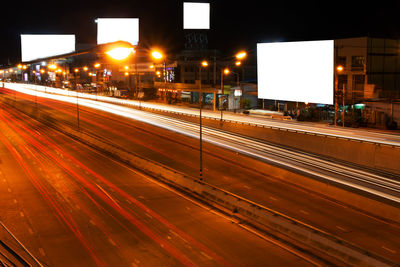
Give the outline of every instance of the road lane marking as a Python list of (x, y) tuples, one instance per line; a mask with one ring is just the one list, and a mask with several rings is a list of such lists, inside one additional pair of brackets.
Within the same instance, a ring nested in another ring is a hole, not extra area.
[(188, 241), (177, 233), (171, 230), (169, 230), (171, 234), (172, 234), (179, 238), (186, 243), (188, 243)]
[(383, 245), (382, 244), (382, 248), (394, 254), (398, 253), (394, 250), (392, 249), (390, 249), (388, 248)]
[(13, 191), (9, 188), (7, 189), (10, 194), (11, 192)]
[(13, 199), (14, 204), (17, 204), (18, 203), (17, 199)]
[(96, 224), (93, 220), (89, 220), (89, 223), (95, 226), (96, 226)]
[(247, 189), (251, 189), (252, 188), (246, 185), (242, 186)]
[(31, 234), (33, 234), (34, 233), (32, 229), (30, 228), (28, 228), (28, 232)]
[(277, 198), (271, 196), (268, 198), (275, 201), (279, 200)]
[(335, 227), (345, 232), (347, 232), (347, 229), (344, 228), (340, 226), (337, 226)]
[(46, 255), (44, 249), (43, 248), (39, 248), (39, 251), (42, 256), (45, 256)]
[(24, 217), (24, 213), (22, 212), (20, 212), (20, 216), (23, 217)]
[(96, 185), (109, 199), (119, 208), (121, 208), (117, 202), (117, 201), (112, 198), (102, 187), (97, 184)]
[(302, 210), (300, 210), (300, 212), (306, 215), (310, 215), (310, 213), (306, 211)]
[(209, 260), (210, 260), (214, 259), (206, 253), (202, 251), (200, 253)]
[(116, 243), (110, 238), (108, 238), (108, 241), (114, 246), (116, 246)]

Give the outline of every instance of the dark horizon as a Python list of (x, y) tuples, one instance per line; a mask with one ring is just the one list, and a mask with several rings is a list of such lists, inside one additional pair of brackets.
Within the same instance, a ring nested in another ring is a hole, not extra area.
[[(400, 23), (397, 19), (397, 11), (400, 4), (393, 4), (369, 5), (353, 3), (345, 6), (340, 5), (326, 5), (326, 3), (294, 3), (285, 2), (270, 4), (266, 7), (261, 2), (249, 1), (236, 5), (231, 1), (202, 1), (211, 3), (211, 28), (208, 32), (209, 49), (219, 49), (223, 54), (229, 54), (240, 49), (254, 50), (257, 42), (286, 41), (317, 40), (367, 36), (400, 38)], [(112, 1), (91, 1), (83, 2), (71, 1), (61, 7), (51, 2), (44, 2), (39, 5), (33, 1), (21, 4), (11, 3), (9, 10), (18, 10), (18, 14), (9, 13), (2, 16), (2, 22), (3, 28), (0, 59), (0, 64), (15, 63), (20, 60), (20, 34), (36, 34), (43, 33), (66, 34), (76, 34), (76, 43), (96, 43), (96, 25), (94, 20), (99, 17), (138, 17), (140, 22), (140, 44), (146, 47), (155, 46), (162, 46), (169, 52), (174, 53), (183, 48), (184, 38), (182, 6), (184, 1), (153, 1), (149, 3), (137, 1)]]

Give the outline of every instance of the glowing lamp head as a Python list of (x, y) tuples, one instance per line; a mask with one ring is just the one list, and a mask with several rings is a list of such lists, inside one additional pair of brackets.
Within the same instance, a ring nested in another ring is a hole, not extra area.
[(101, 64), (99, 63), (95, 63), (94, 66), (96, 68), (100, 68)]
[(245, 58), (246, 58), (247, 54), (245, 51), (242, 51), (236, 54), (236, 58), (239, 60), (241, 60)]
[(201, 66), (206, 67), (208, 66), (208, 62), (206, 61), (202, 61), (201, 64)]
[(237, 66), (241, 66), (241, 61), (236, 61), (235, 64)]
[(344, 70), (343, 66), (339, 65), (338, 67), (337, 65), (337, 71), (341, 72), (342, 71)]
[(154, 59), (159, 60), (163, 58), (163, 54), (159, 51), (153, 51), (151, 54), (151, 55)]
[(227, 68), (224, 69), (224, 74), (226, 74), (226, 75), (230, 73), (230, 70)]
[(116, 47), (106, 52), (106, 54), (110, 56), (112, 58), (116, 60), (123, 60), (127, 58), (131, 53), (134, 53), (134, 49), (133, 48), (123, 47)]
[(48, 64), (48, 68), (52, 70), (56, 70), (57, 68), (58, 67), (54, 64), (50, 64), (49, 66)]

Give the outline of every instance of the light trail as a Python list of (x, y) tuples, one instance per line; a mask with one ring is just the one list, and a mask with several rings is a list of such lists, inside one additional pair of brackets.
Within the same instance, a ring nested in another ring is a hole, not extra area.
[[(317, 177), (365, 192), (400, 204), (400, 183), (394, 179), (390, 179), (381, 175), (322, 159), (308, 154), (286, 149), (271, 145), (249, 138), (205, 127), (203, 127), (204, 131), (204, 140), (219, 146), (248, 155), (273, 164), (312, 176)], [(143, 122), (195, 138), (199, 138), (198, 129), (199, 125), (151, 113), (137, 110), (124, 106), (83, 98), (79, 100), (79, 105), (103, 111)], [(15, 90), (22, 93), (39, 96), (69, 103), (76, 104), (76, 92), (70, 92), (70, 96), (55, 94), (48, 94), (41, 90), (50, 90), (48, 89), (43, 89), (36, 91), (12, 84)], [(114, 99), (120, 104), (124, 100)], [(60, 91), (69, 92), (60, 89), (51, 89)], [(92, 99), (96, 96), (89, 95)]]
[[(225, 113), (224, 118), (228, 120), (249, 124), (250, 123), (261, 126), (282, 129), (292, 131), (306, 132), (318, 135), (322, 135), (374, 143), (395, 146), (400, 146), (400, 135), (385, 133), (381, 133), (354, 129), (338, 128), (319, 126), (315, 126), (308, 124), (293, 122), (267, 120), (254, 117), (234, 115)], [(198, 109), (183, 108), (159, 104), (145, 103), (141, 101), (120, 99), (104, 96), (100, 96), (61, 89), (30, 84), (4, 83), (6, 88), (32, 95), (36, 95), (39, 97), (53, 98), (48, 94), (64, 96), (77, 97), (81, 100), (86, 99), (96, 100), (121, 105), (140, 107), (178, 113), (182, 113), (194, 116), (199, 116)], [(219, 119), (220, 115), (214, 112), (204, 111), (202, 116), (215, 119)], [(76, 104), (76, 100), (71, 102)]]
[[(12, 128), (19, 127), (23, 130), (19, 134), (34, 145), (38, 150), (42, 152), (55, 162), (63, 169), (84, 186), (84, 192), (87, 189), (95, 195), (110, 207), (117, 212), (146, 235), (158, 244), (172, 256), (173, 256), (182, 263), (187, 266), (196, 266), (187, 256), (182, 253), (172, 244), (171, 244), (156, 232), (151, 229), (135, 217), (135, 213), (129, 207), (122, 207), (101, 187), (97, 183), (85, 178), (67, 165), (64, 160), (58, 159), (46, 149), (51, 147), (51, 151), (61, 154), (75, 164), (90, 174), (90, 177), (97, 179), (103, 183), (113, 191), (118, 194), (121, 199), (128, 200), (141, 210), (147, 213), (171, 230), (183, 237), (193, 246), (207, 254), (212, 256), (214, 260), (218, 262), (223, 266), (230, 266), (230, 264), (222, 257), (186, 233), (152, 210), (132, 196), (127, 193), (111, 182), (107, 179), (91, 169), (71, 155), (67, 153), (56, 144), (45, 138), (39, 133), (16, 122), (15, 125), (8, 125)], [(106, 212), (116, 220), (108, 211)]]
[[(12, 145), (7, 138), (7, 137), (0, 133), (0, 140), (7, 148), (14, 157), (25, 173), (33, 185), (50, 207), (52, 207), (59, 220), (65, 224), (77, 238), (83, 246), (89, 253), (94, 261), (99, 266), (104, 266), (104, 262), (100, 259), (88, 240), (84, 238), (77, 224), (70, 214), (63, 209), (61, 205), (60, 206), (51, 194), (50, 194), (42, 183), (36, 177), (31, 169), (18, 152)], [(6, 122), (9, 125), (13, 123), (7, 119), (10, 119), (2, 116), (2, 120)], [(18, 131), (15, 127), (14, 130)], [(25, 153), (29, 153), (26, 150)]]

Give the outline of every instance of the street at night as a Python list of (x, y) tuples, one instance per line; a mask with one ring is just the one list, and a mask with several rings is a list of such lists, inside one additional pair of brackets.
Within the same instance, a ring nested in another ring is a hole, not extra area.
[[(163, 239), (168, 231), (184, 233), (190, 238), (203, 238), (204, 222), (211, 223), (210, 236), (218, 242), (229, 243), (233, 248), (222, 246), (229, 254), (236, 250), (233, 243), (218, 236), (218, 227), (227, 231), (227, 226), (218, 226), (214, 220), (227, 225), (241, 232), (245, 241), (239, 241), (237, 233), (227, 232), (225, 238), (234, 235), (239, 244), (247, 242), (250, 250), (263, 247), (254, 242), (268, 243), (238, 226), (235, 219), (209, 212), (209, 208), (193, 204), (188, 198), (168, 189), (139, 171), (131, 169), (117, 162), (27, 116), (12, 107), (29, 107), (39, 114), (48, 114), (41, 117), (43, 123), (56, 121), (77, 128), (76, 105), (3, 90), (3, 150), (11, 168), (2, 169), (3, 181), (10, 192), (4, 195), (11, 206), (10, 216), (23, 216), (30, 219), (15, 230), (25, 234), (31, 232), (43, 247), (49, 242), (55, 242), (41, 236), (46, 234), (41, 232), (40, 219), (52, 215), (54, 221), (44, 228), (62, 232), (66, 239), (82, 245), (88, 262), (95, 261), (113, 262), (117, 260), (129, 262), (149, 262), (146, 257), (154, 257), (153, 252), (133, 257), (124, 255), (115, 244), (130, 247), (129, 242), (137, 242), (122, 234), (124, 229), (136, 236), (137, 231), (144, 232), (145, 242), (150, 243), (162, 256), (157, 256), (161, 262), (167, 257), (175, 258), (168, 252), (159, 252)], [(367, 249), (397, 261), (396, 248), (400, 246), (395, 234), (399, 229), (396, 225), (351, 208), (327, 198), (268, 174), (269, 166), (261, 162), (254, 164), (256, 160), (210, 144), (204, 144), (204, 177), (209, 182), (241, 196), (284, 213), (295, 218), (341, 237)], [(81, 103), (79, 107), (80, 129), (91, 133), (152, 160), (193, 176), (198, 175), (198, 139), (176, 133), (138, 121), (85, 107)], [(156, 228), (155, 232), (165, 234), (157, 236), (147, 224), (152, 217), (168, 223), (165, 229)], [(118, 259), (98, 252), (110, 245), (117, 251)], [(56, 252), (45, 250), (54, 248), (41, 247), (41, 257), (54, 254), (64, 258), (63, 250)], [(199, 214), (214, 216), (214, 219), (197, 217), (193, 218), (195, 208)], [(270, 259), (262, 253), (263, 258), (250, 257), (257, 263)], [(6, 178), (16, 176), (15, 169), (20, 170), (17, 182)], [(27, 190), (24, 178), (33, 183)], [(179, 229), (182, 224), (194, 231), (187, 233), (185, 228)], [(81, 261), (82, 247), (75, 252)], [(242, 256), (243, 263), (251, 265), (247, 257)], [(97, 241), (96, 231), (102, 234), (103, 238)], [(144, 222), (135, 217), (140, 212)], [(182, 208), (182, 214), (176, 212), (178, 207)], [(145, 111), (131, 110), (146, 115)], [(28, 196), (18, 191), (31, 192)], [(21, 210), (13, 210), (16, 205)], [(34, 214), (42, 214), (39, 219)]]
[[(294, 263), (307, 265), (307, 261), (261, 238), (239, 226), (237, 222), (160, 184), (138, 171), (129, 168), (36, 121), (6, 106), (2, 106), (1, 119), (1, 153), (2, 157), (1, 178), (1, 189), (2, 221), (42, 263), (50, 266), (135, 265), (188, 265), (256, 265), (262, 262), (278, 266)], [(89, 121), (95, 117), (100, 121), (96, 114), (82, 111), (82, 121)], [(2, 239), (13, 240), (3, 231)], [(46, 101), (46, 105), (60, 104)], [(66, 104), (62, 108), (71, 109)]]
[(248, 1), (238, 4), (230, 1), (96, 1), (51, 2), (10, 2), (0, 18), (3, 27), (0, 54), (0, 266), (375, 266), (400, 266), (400, 27), (397, 3), (347, 3), (343, 5), (327, 5), (323, 3), (267, 3)]

